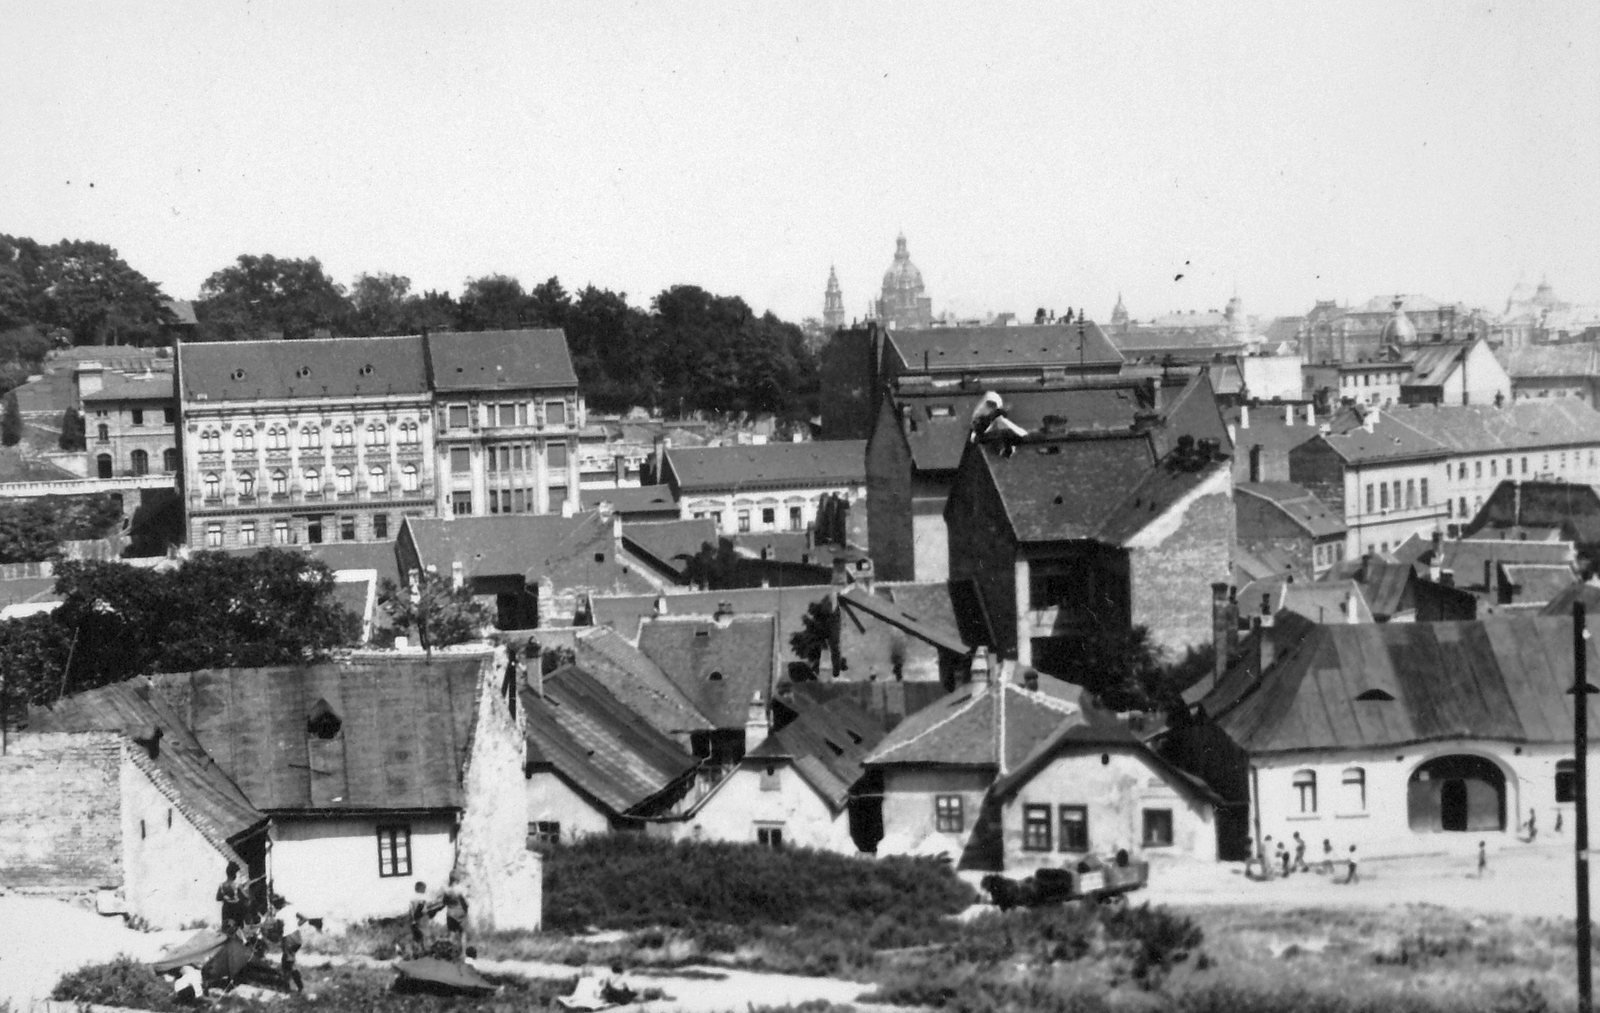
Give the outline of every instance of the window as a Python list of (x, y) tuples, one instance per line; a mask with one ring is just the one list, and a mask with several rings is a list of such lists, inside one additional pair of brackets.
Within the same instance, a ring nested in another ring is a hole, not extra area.
[(1558, 761), (1556, 768), (1555, 781), (1555, 801), (1559, 803), (1571, 803), (1576, 801), (1576, 765), (1575, 760), (1566, 759)]
[(1474, 479), (1482, 479), (1482, 462), (1480, 461), (1474, 463)]
[(775, 521), (776, 512), (775, 508), (762, 508), (762, 523), (768, 526), (773, 525)]
[(1458, 472), (1457, 476), (1459, 480), (1465, 480), (1467, 476), (1467, 466), (1465, 462), (1461, 462), (1458, 467)]
[(290, 532), (288, 520), (281, 518), (273, 521), (273, 543), (276, 545), (285, 545), (290, 543)]
[(1387, 510), (1389, 506), (1389, 487), (1387, 483), (1380, 483), (1379, 487), (1380, 499), (1380, 509)]
[(1047, 851), (1051, 849), (1051, 811), (1049, 805), (1024, 805), (1023, 810), (1023, 849), (1029, 851)]
[(220, 497), (220, 477), (215, 473), (208, 473), (203, 476), (202, 482), (204, 489), (204, 495), (206, 499), (213, 500)]
[(1446, 514), (1447, 518), (1454, 518), (1454, 505), (1453, 501), (1447, 498), (1444, 504), (1446, 508)]
[(964, 817), (963, 800), (960, 795), (936, 795), (935, 801), (936, 831), (947, 833), (960, 833), (964, 831)]
[(323, 542), (323, 536), (322, 517), (313, 515), (307, 518), (306, 532), (307, 536), (307, 542), (313, 544), (319, 544)]
[(354, 491), (353, 469), (347, 466), (341, 466), (335, 472), (335, 484), (337, 492), (341, 494), (347, 494)]
[(517, 424), (516, 417), (516, 404), (498, 404), (498, 425), (504, 427), (510, 427)]
[(145, 450), (139, 449), (132, 452), (130, 456), (131, 472), (136, 476), (148, 475), (149, 469), (149, 455)]
[(564, 444), (550, 444), (547, 449), (547, 463), (550, 471), (560, 471), (566, 469), (568, 462), (568, 447)]
[(219, 522), (211, 522), (206, 524), (205, 537), (205, 543), (208, 548), (221, 548), (223, 544), (223, 525)]
[(1375, 492), (1373, 484), (1369, 483), (1366, 486), (1366, 512), (1370, 513), (1375, 511), (1375, 505), (1374, 500)]
[(1407, 509), (1416, 507), (1415, 480), (1407, 479), (1406, 485), (1405, 505)]
[(1061, 851), (1072, 852), (1085, 852), (1089, 850), (1089, 837), (1087, 813), (1087, 807), (1082, 805), (1061, 805), (1059, 809), (1059, 847)]
[(369, 488), (373, 494), (382, 494), (388, 491), (387, 479), (387, 471), (384, 465), (372, 465), (369, 470)]
[(567, 497), (567, 490), (563, 487), (553, 486), (548, 490), (549, 506), (549, 512), (553, 514), (562, 514)]
[(287, 495), (288, 491), (288, 475), (283, 469), (275, 469), (270, 476), (272, 495), (279, 496)]
[(776, 851), (783, 849), (783, 837), (782, 828), (777, 826), (759, 826), (757, 830), (757, 841), (759, 845)]
[(404, 492), (416, 492), (419, 488), (419, 472), (416, 464), (405, 464), (401, 470), (401, 485)]
[(448, 411), (448, 427), (453, 428), (467, 428), (469, 424), (469, 408), (465, 405), (450, 405)]
[(1341, 778), (1342, 811), (1348, 813), (1359, 813), (1366, 811), (1366, 782), (1364, 769), (1359, 767), (1345, 769)]
[(315, 426), (307, 426), (301, 430), (300, 444), (302, 449), (321, 449), (321, 430)]
[(274, 426), (268, 430), (268, 449), (272, 451), (285, 451), (289, 449), (289, 437), (288, 430), (281, 426)]
[(1401, 494), (1402, 484), (1400, 480), (1393, 481), (1393, 502), (1396, 509), (1401, 508)]
[(257, 544), (257, 523), (253, 520), (240, 521), (239, 536), (239, 541), (242, 546), (253, 546)]
[(345, 541), (354, 541), (356, 538), (356, 517), (349, 515), (344, 515), (340, 517), (339, 527), (340, 533), (340, 540)]
[(253, 451), (255, 447), (254, 430), (248, 426), (240, 426), (234, 430), (234, 442), (236, 451)]
[(560, 843), (561, 825), (560, 821), (536, 821), (530, 823), (528, 837), (532, 844), (555, 845)]
[(468, 474), (471, 469), (471, 458), (470, 447), (452, 447), (450, 451), (450, 465), (453, 474)]
[(247, 471), (243, 471), (237, 474), (237, 482), (239, 493), (242, 498), (253, 498), (255, 490), (255, 476), (253, 472)]
[(1528, 474), (1528, 458), (1525, 456), (1520, 459), (1520, 470), (1522, 474)]
[(1489, 463), (1490, 467), (1490, 477), (1496, 477), (1498, 473), (1498, 461), (1491, 459)]
[(764, 792), (773, 792), (781, 790), (781, 783), (778, 769), (775, 763), (769, 762), (762, 767), (759, 783), (759, 789)]
[(1470, 516), (1467, 501), (1465, 497), (1460, 497), (1459, 502), (1459, 514), (1462, 519), (1466, 519)]
[(1144, 847), (1162, 847), (1171, 846), (1173, 842), (1173, 815), (1171, 809), (1144, 809), (1143, 814), (1143, 832), (1142, 843)]
[(745, 534), (751, 530), (751, 515), (749, 510), (740, 510), (738, 513), (738, 531)]
[(401, 877), (411, 875), (410, 837), (410, 826), (378, 826), (377, 831), (377, 838), (379, 857), (379, 877)]
[(418, 423), (408, 420), (399, 425), (399, 442), (403, 445), (413, 445), (420, 442)]
[(303, 475), (305, 496), (320, 496), (322, 489), (320, 469), (314, 467), (305, 469)]
[(1298, 811), (1303, 814), (1314, 814), (1317, 810), (1317, 797), (1316, 774), (1310, 770), (1299, 770), (1293, 776), (1293, 787), (1298, 803)]
[(1424, 507), (1429, 506), (1428, 478), (1424, 477), (1419, 480), (1420, 505)]
[(565, 401), (551, 401), (546, 403), (546, 424), (550, 426), (560, 426), (566, 424)]
[(366, 431), (366, 443), (368, 447), (382, 447), (387, 445), (387, 427), (381, 423), (368, 424)]
[(163, 451), (162, 459), (163, 463), (163, 472), (170, 474), (174, 473), (180, 468), (180, 462), (178, 451), (174, 448), (169, 448)]
[(176, 412), (174, 408), (168, 407), (163, 409), (163, 417), (164, 423), (170, 425), (175, 423), (176, 419)]
[(132, 409), (130, 412), (132, 426), (144, 426), (144, 413), (142, 409)]
[(102, 443), (109, 443), (109, 426), (105, 424), (100, 424), (97, 428), (97, 442)]
[(388, 535), (388, 518), (387, 514), (379, 513), (373, 515), (373, 535), (375, 539), (380, 540), (386, 539)]
[(789, 507), (789, 527), (791, 531), (798, 531), (803, 530), (802, 508), (797, 506)]
[(452, 493), (451, 500), (452, 513), (457, 516), (470, 515), (472, 511), (472, 495), (470, 491), (457, 491)]
[(201, 433), (200, 439), (202, 452), (221, 452), (221, 437), (220, 432), (213, 430), (208, 430)]

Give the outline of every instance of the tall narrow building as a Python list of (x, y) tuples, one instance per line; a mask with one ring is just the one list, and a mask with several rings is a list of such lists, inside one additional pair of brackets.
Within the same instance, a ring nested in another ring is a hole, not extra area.
[(841, 290), (834, 266), (830, 266), (830, 273), (826, 287), (823, 320), (825, 331), (831, 333), (847, 325)]

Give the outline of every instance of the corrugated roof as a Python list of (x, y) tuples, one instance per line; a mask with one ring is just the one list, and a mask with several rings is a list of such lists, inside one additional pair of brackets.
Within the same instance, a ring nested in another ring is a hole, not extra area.
[(639, 633), (639, 649), (654, 662), (715, 729), (744, 728), (751, 704), (757, 693), (762, 704), (770, 701), (775, 684), (775, 623), (771, 616), (735, 616), (724, 625), (711, 620), (664, 617), (645, 622)]
[(527, 720), (526, 735), (530, 762), (546, 762), (566, 780), (618, 816), (630, 813), (693, 771), (699, 762), (609, 691), (603, 683), (579, 667), (567, 665), (542, 678), (542, 692), (525, 686), (520, 693)]
[(1269, 503), (1313, 538), (1325, 537), (1343, 534), (1348, 530), (1342, 518), (1332, 512), (1311, 492), (1298, 484), (1287, 482), (1259, 482), (1255, 483), (1235, 483), (1235, 493), (1256, 497)]
[(859, 485), (865, 482), (865, 440), (846, 440), (688, 448), (674, 448), (666, 451), (667, 469), (681, 495), (698, 492), (804, 486)]
[[(1202, 703), (1224, 731), (1241, 747), (1254, 754), (1325, 749), (1385, 748), (1441, 739), (1482, 738), (1516, 742), (1565, 743), (1571, 739), (1573, 664), (1571, 618), (1521, 615), (1466, 622), (1304, 625), (1275, 633), (1296, 640), (1257, 683), (1248, 676), (1248, 663), (1237, 666)], [(1591, 640), (1589, 666), (1595, 671), (1600, 649)], [(1590, 721), (1600, 719), (1600, 703), (1590, 699)], [(1391, 699), (1359, 699), (1364, 694)]]
[(184, 401), (235, 401), (394, 395), (427, 395), (429, 391), (424, 351), (421, 336), (185, 343), (178, 345), (178, 359), (183, 387), (179, 394)]
[[(156, 688), (165, 695), (206, 751), (258, 809), (298, 811), (453, 809), (463, 805), (461, 778), (475, 720), (482, 654), (465, 657), (401, 658), (292, 667), (213, 670), (152, 677)], [(339, 720), (337, 733), (324, 740), (309, 727), (321, 701)]]
[(1098, 325), (1090, 320), (1083, 325), (1081, 342), (1079, 323), (1013, 327), (945, 327), (922, 329), (894, 329), (886, 332), (889, 347), (899, 359), (899, 373), (1000, 369), (1010, 367), (1076, 366), (1121, 364), (1124, 358)]
[(696, 707), (695, 703), (653, 661), (611, 628), (602, 626), (578, 631), (575, 648), (577, 662), (589, 676), (604, 685), (610, 693), (664, 734), (677, 735), (713, 727), (711, 723)]
[(782, 757), (792, 760), (800, 774), (837, 814), (844, 808), (851, 788), (866, 771), (861, 762), (885, 735), (882, 723), (843, 697), (825, 703), (811, 698), (788, 698), (788, 704), (795, 714), (793, 719), (771, 735), (747, 755), (747, 759), (757, 761), (769, 757)]
[[(1081, 720), (1081, 710), (1074, 704), (1047, 693), (1027, 690), (1013, 683), (977, 683), (961, 689), (915, 713), (895, 728), (864, 761), (865, 767), (908, 764), (943, 766), (989, 767), (1003, 774), (1019, 766), (1044, 739), (1066, 722)], [(996, 714), (996, 701), (1003, 697), (1003, 717)]]
[(432, 333), (425, 337), (433, 389), (443, 392), (463, 390), (510, 390), (577, 386), (577, 378), (572, 364), (564, 331), (560, 329), (523, 329), (471, 332)]
[(30, 709), (29, 730), (44, 732), (115, 731), (141, 739), (154, 727), (162, 732), (153, 761), (146, 747), (136, 743), (130, 747), (140, 764), (159, 773), (180, 797), (174, 800), (212, 844), (226, 851), (231, 842), (261, 825), (266, 818), (221, 767), (209, 756), (180, 714), (161, 694), (153, 691), (149, 679), (140, 678), (67, 697), (52, 708)]

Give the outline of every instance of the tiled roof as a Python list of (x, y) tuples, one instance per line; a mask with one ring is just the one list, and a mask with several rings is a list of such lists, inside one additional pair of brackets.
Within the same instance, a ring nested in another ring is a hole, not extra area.
[[(1390, 748), (1414, 743), (1463, 738), (1554, 744), (1571, 742), (1573, 660), (1571, 618), (1523, 615), (1464, 622), (1340, 624), (1279, 623), (1270, 629), (1278, 646), (1277, 662), (1257, 681), (1248, 664), (1235, 665), (1202, 704), (1234, 742), (1252, 754), (1335, 749)], [(1595, 672), (1600, 648), (1591, 640), (1588, 667)], [(1600, 700), (1590, 697), (1590, 722), (1600, 719)]]
[(895, 329), (886, 332), (889, 347), (899, 360), (899, 373), (909, 373), (1060, 366), (1120, 364), (1124, 359), (1097, 323), (1090, 321), (1085, 324), (1080, 348), (1080, 329), (1078, 323), (1014, 327), (945, 327), (922, 329)]
[(440, 573), (449, 573), (453, 562), (461, 561), (465, 577), (530, 573), (535, 579), (555, 561), (570, 554), (564, 550), (588, 528), (603, 523), (609, 531), (609, 521), (602, 521), (596, 512), (573, 516), (520, 514), (439, 518), (406, 518), (405, 523), (410, 529), (422, 567), (436, 566)]
[(1503, 405), (1411, 406), (1381, 411), (1371, 434), (1361, 427), (1344, 434), (1325, 437), (1328, 443), (1348, 461), (1360, 461), (1549, 448), (1600, 443), (1600, 414), (1580, 399), (1520, 400)]
[(588, 510), (596, 509), (601, 502), (610, 502), (615, 511), (625, 517), (631, 513), (657, 512), (677, 509), (669, 486), (663, 485), (651, 485), (634, 488), (604, 489), (585, 489), (580, 492), (581, 509)]
[(730, 490), (843, 485), (858, 485), (865, 482), (865, 440), (848, 440), (670, 449), (666, 452), (667, 470), (681, 494)]
[(229, 843), (260, 825), (266, 819), (221, 767), (207, 753), (182, 717), (143, 677), (67, 697), (52, 708), (32, 708), (29, 718), (30, 730), (63, 732), (96, 730), (124, 732), (131, 738), (144, 738), (153, 727), (162, 732), (153, 761), (147, 749), (136, 743), (132, 747), (178, 794), (177, 803), (213, 845), (226, 850)]
[(83, 402), (98, 402), (140, 400), (156, 400), (171, 401), (174, 397), (174, 374), (170, 372), (154, 372), (147, 374), (127, 375), (113, 372), (104, 375), (101, 390), (83, 396)]
[(406, 395), (424, 396), (429, 392), (425, 357), (421, 336), (183, 343), (177, 349), (182, 385), (180, 396), (184, 402), (303, 398), (346, 398), (356, 396)]
[(1255, 497), (1270, 503), (1313, 538), (1344, 534), (1348, 528), (1342, 519), (1332, 512), (1313, 494), (1302, 486), (1287, 482), (1263, 482), (1259, 483), (1235, 483), (1235, 493)]
[(1600, 376), (1600, 346), (1587, 342), (1561, 345), (1527, 345), (1514, 348), (1502, 348), (1495, 353), (1508, 374), (1513, 378)]
[(1214, 804), (1222, 801), (1215, 791), (1198, 778), (1181, 770), (1146, 746), (1112, 715), (1097, 711), (1085, 711), (1055, 726), (1055, 730), (1040, 740), (1031, 752), (994, 785), (994, 797), (1001, 799), (1010, 799), (1052, 760), (1063, 754), (1079, 750), (1097, 752), (1109, 749), (1133, 752), (1165, 777), (1168, 783), (1192, 795), (1198, 795)]
[(1403, 379), (1403, 386), (1442, 386), (1471, 348), (1471, 343), (1456, 342), (1422, 345), (1410, 358), (1412, 370), (1410, 375)]
[(624, 815), (661, 792), (695, 769), (698, 762), (674, 741), (613, 695), (602, 683), (581, 668), (568, 665), (544, 676), (538, 688), (523, 687), (521, 695), (527, 722), (526, 734), (529, 763), (546, 763), (580, 791), (605, 806), (612, 815)]
[[(152, 677), (157, 689), (165, 695), (208, 753), (258, 810), (319, 811), (459, 808), (463, 805), (462, 776), (475, 720), (480, 669), (485, 655), (462, 657), (402, 658), (296, 667), (214, 670)], [(328, 709), (340, 720), (337, 733), (325, 740), (310, 728), (312, 718)]]
[(685, 520), (626, 523), (623, 528), (623, 539), (625, 546), (653, 565), (680, 578), (686, 574), (688, 561), (694, 557), (706, 546), (716, 549), (718, 538), (715, 523), (708, 518)]
[[(964, 687), (912, 715), (890, 732), (863, 762), (868, 767), (907, 764), (995, 768), (1002, 775), (1019, 766), (1040, 743), (1066, 721), (1082, 721), (1079, 707), (1045, 692), (1030, 691), (1012, 683), (978, 683)], [(1003, 715), (996, 714), (997, 699), (1003, 698)]]
[(433, 387), (438, 391), (479, 390), (512, 390), (533, 388), (574, 387), (577, 383), (564, 332), (559, 329), (525, 329), (521, 330), (435, 333), (426, 336), (427, 355)]
[(843, 809), (849, 797), (849, 791), (865, 772), (862, 761), (883, 737), (885, 733), (881, 722), (842, 696), (825, 703), (813, 698), (789, 698), (789, 706), (796, 716), (746, 755), (752, 761), (775, 756), (791, 759), (799, 773), (828, 804), (836, 814)]
[(973, 645), (966, 644), (955, 629), (932, 618), (925, 618), (896, 603), (876, 594), (868, 592), (858, 585), (851, 585), (839, 594), (838, 600), (841, 607), (862, 612), (899, 629), (912, 636), (941, 650), (960, 655), (967, 654)]
[(665, 735), (683, 735), (693, 731), (710, 729), (712, 725), (691, 700), (658, 665), (615, 631), (606, 626), (578, 630), (575, 645), (576, 662), (591, 677), (602, 684), (616, 698)]
[(711, 617), (725, 601), (737, 615), (765, 614), (775, 616), (778, 623), (777, 634), (781, 658), (790, 658), (789, 639), (802, 625), (805, 614), (811, 603), (826, 596), (832, 589), (827, 586), (808, 587), (727, 589), (718, 591), (671, 593), (664, 596), (650, 595), (596, 595), (590, 600), (595, 624), (612, 627), (625, 638), (637, 641), (643, 620), (656, 614), (658, 599), (665, 605), (667, 615)]
[(639, 647), (710, 723), (714, 729), (744, 728), (751, 703), (758, 693), (761, 703), (769, 702), (775, 685), (775, 622), (770, 616), (735, 616), (724, 625), (705, 619), (664, 617), (643, 623), (639, 636)]

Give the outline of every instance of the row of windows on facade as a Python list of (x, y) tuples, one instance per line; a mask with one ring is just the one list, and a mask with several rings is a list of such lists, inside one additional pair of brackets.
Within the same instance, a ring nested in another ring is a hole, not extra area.
[[(538, 402), (531, 405), (526, 402), (483, 404), (480, 425), (495, 427), (528, 426), (532, 417), (532, 425), (563, 426), (567, 424), (567, 403), (560, 400), (544, 401), (543, 422), (538, 421)], [(461, 404), (451, 404), (446, 411), (447, 429), (468, 429), (472, 424), (472, 406)]]
[[(270, 451), (288, 451), (290, 447), (290, 430), (282, 426), (272, 426), (265, 431), (265, 448)], [(256, 430), (248, 426), (239, 426), (233, 430), (233, 450), (249, 452), (256, 450)], [(356, 433), (353, 425), (343, 424), (332, 427), (330, 445), (336, 448), (356, 446)], [(304, 450), (317, 450), (323, 447), (322, 430), (314, 425), (300, 428), (299, 447)], [(388, 446), (388, 427), (380, 422), (365, 426), (365, 444), (370, 447)], [(204, 453), (220, 453), (223, 448), (223, 438), (220, 430), (208, 429), (200, 433), (200, 450)], [(420, 431), (417, 422), (407, 421), (397, 425), (399, 445), (420, 445)]]
[[(1352, 767), (1343, 771), (1340, 779), (1341, 801), (1339, 813), (1365, 813), (1367, 805), (1365, 769), (1360, 767)], [(1316, 771), (1303, 769), (1292, 774), (1292, 783), (1300, 815), (1314, 815), (1318, 813), (1318, 779)], [(1576, 764), (1574, 760), (1559, 760), (1556, 766), (1554, 789), (1556, 801), (1560, 803), (1574, 803), (1576, 796)]]
[[(144, 409), (130, 409), (129, 414), (129, 425), (136, 427), (143, 427), (146, 423)], [(170, 407), (162, 409), (164, 423), (168, 425), (174, 424), (176, 419), (176, 409)], [(107, 425), (101, 424), (99, 428), (100, 440), (104, 442), (109, 439)], [(110, 410), (102, 409), (95, 412), (96, 418), (110, 418)]]
[[(1089, 852), (1091, 839), (1088, 806), (1083, 804), (1024, 804), (1023, 809), (1023, 849), (1031, 851)], [(1173, 842), (1173, 816), (1171, 808), (1143, 808), (1142, 813), (1142, 845), (1146, 847), (1170, 846)], [(959, 795), (936, 795), (935, 800), (935, 830), (945, 833), (965, 833), (964, 799)]]
[[(483, 452), (486, 472), (493, 474), (502, 473), (531, 472), (536, 469), (539, 450), (534, 444), (509, 444), (486, 447)], [(546, 469), (553, 473), (562, 473), (567, 469), (569, 458), (569, 447), (564, 443), (552, 443), (545, 447)], [(457, 446), (451, 448), (449, 456), (451, 471), (456, 474), (464, 474), (471, 470), (471, 447)]]
[[(490, 489), (486, 491), (488, 513), (492, 514), (537, 513), (537, 494), (534, 488), (516, 488), (512, 489)], [(474, 514), (474, 493), (469, 490), (456, 490), (451, 493), (451, 510), (454, 515), (465, 516)], [(547, 488), (548, 513), (561, 513), (568, 495), (567, 487), (560, 485), (553, 485)]]
[[(278, 545), (296, 544), (298, 540), (288, 518), (276, 518), (271, 523), (271, 544)], [(258, 522), (252, 518), (238, 522), (238, 545), (253, 546), (261, 544)], [(342, 515), (334, 523), (339, 541), (355, 541), (357, 537), (357, 519), (352, 515)], [(323, 544), (326, 535), (324, 517), (313, 516), (306, 519), (306, 539), (309, 544)], [(205, 531), (205, 545), (209, 548), (222, 548), (225, 544), (225, 531), (223, 522), (208, 522)], [(389, 518), (387, 514), (380, 513), (372, 515), (373, 539), (386, 540), (389, 535)]]
[[(150, 469), (150, 461), (148, 452), (142, 449), (136, 449), (129, 454), (130, 473), (136, 476), (148, 475)], [(96, 470), (99, 478), (108, 479), (114, 476), (115, 461), (110, 453), (101, 453), (96, 456)], [(176, 448), (168, 448), (162, 452), (162, 466), (165, 473), (172, 474), (179, 470), (180, 462)]]
[[(1406, 509), (1429, 506), (1429, 487), (1427, 478), (1379, 483), (1367, 483), (1365, 491), (1366, 513), (1390, 509), (1392, 503), (1394, 509)], [(1453, 470), (1456, 481), (1468, 481), (1468, 462), (1460, 462)], [(1501, 477), (1499, 458), (1488, 460), (1488, 478)], [(1472, 480), (1484, 479), (1484, 461), (1472, 461)], [(1560, 452), (1555, 455), (1557, 470), (1564, 471), (1569, 467), (1568, 452)], [(1504, 477), (1513, 477), (1516, 458), (1506, 457), (1504, 461)], [(1583, 466), (1582, 451), (1571, 451), (1571, 464), (1576, 467)], [(1521, 456), (1520, 461), (1520, 475), (1529, 475), (1529, 456)], [(1547, 472), (1551, 470), (1552, 454), (1542, 454), (1542, 471)], [(1448, 516), (1453, 516), (1454, 503), (1448, 496), (1444, 502)], [(1596, 453), (1592, 449), (1588, 454), (1588, 466), (1592, 468), (1596, 466)], [(1465, 496), (1459, 499), (1462, 516), (1468, 516)], [(1453, 468), (1448, 462), (1445, 466), (1445, 480), (1451, 480)]]
[(1345, 558), (1345, 546), (1343, 541), (1313, 545), (1313, 563), (1315, 568), (1320, 569), (1327, 566), (1331, 566)]
[[(355, 493), (355, 471), (348, 466), (341, 466), (333, 470), (333, 488), (338, 495)], [(401, 492), (417, 492), (420, 487), (420, 472), (416, 464), (405, 464), (399, 470)], [(244, 498), (255, 497), (258, 481), (256, 472), (245, 470), (235, 475), (236, 491)], [(288, 471), (276, 469), (268, 474), (268, 487), (272, 496), (288, 496), (290, 481)], [(304, 495), (317, 496), (322, 491), (323, 472), (312, 466), (303, 471)], [(220, 499), (222, 494), (222, 475), (209, 471), (202, 476), (203, 496), (209, 500)], [(370, 490), (377, 492), (388, 491), (388, 469), (383, 465), (373, 465), (368, 470)]]
[[(792, 531), (803, 531), (804, 527), (802, 507), (793, 506), (788, 509), (788, 529)], [(752, 510), (742, 509), (737, 512), (738, 532), (748, 532), (752, 530)], [(777, 508), (767, 507), (760, 510), (762, 525), (768, 528), (775, 527), (777, 522)], [(692, 514), (695, 519), (711, 518), (716, 526), (720, 528), (724, 511), (718, 510), (696, 511)]]

